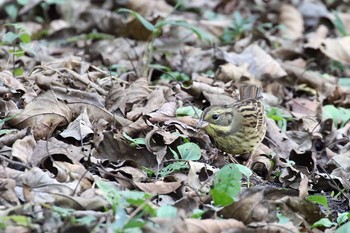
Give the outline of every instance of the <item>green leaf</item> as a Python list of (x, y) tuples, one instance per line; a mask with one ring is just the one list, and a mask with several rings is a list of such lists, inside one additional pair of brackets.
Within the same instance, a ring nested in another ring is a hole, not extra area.
[(324, 206), (327, 210), (328, 212), (329, 210), (328, 201), (326, 197), (321, 195), (311, 195), (307, 197), (306, 198), (306, 199), (314, 203)]
[(200, 109), (194, 106), (187, 106), (183, 107), (176, 109), (176, 116), (191, 116), (198, 119), (201, 115), (203, 111)]
[(234, 164), (241, 173), (245, 176), (246, 176), (247, 181), (248, 183), (248, 187), (251, 185), (249, 185), (250, 183), (250, 177), (251, 177), (253, 173), (252, 170), (245, 166), (240, 164)]
[(170, 147), (168, 147), (171, 152), (176, 160), (179, 160), (180, 159), (179, 156), (175, 150), (174, 150)]
[(31, 218), (21, 215), (10, 215), (12, 216), (7, 216), (3, 217), (3, 220), (6, 221), (10, 221), (14, 222), (19, 225), (24, 226), (30, 226), (31, 222)]
[(170, 81), (175, 80), (179, 82), (185, 82), (190, 80), (190, 78), (187, 74), (180, 72), (176, 71), (170, 72), (171, 71), (164, 73), (160, 76), (160, 79), (165, 80), (166, 80)]
[(334, 222), (332, 222), (327, 218), (321, 218), (321, 219), (314, 223), (311, 227), (311, 228), (324, 227), (329, 228), (333, 226), (334, 226), (338, 225)]
[(339, 31), (340, 35), (345, 37), (348, 34), (346, 30), (346, 25), (345, 27), (344, 23), (339, 16), (339, 13), (336, 11), (334, 11), (332, 12), (335, 18), (335, 20), (333, 22), (334, 25), (337, 30)]
[(192, 214), (191, 217), (192, 218), (197, 218), (198, 219), (202, 217), (204, 213), (205, 213), (207, 212), (201, 209), (194, 209)]
[(157, 217), (168, 218), (175, 218), (177, 215), (177, 208), (172, 206), (162, 206), (158, 208), (157, 213)]
[(149, 67), (157, 70), (161, 70), (167, 72), (171, 72), (171, 69), (169, 67), (159, 64), (150, 64)]
[(7, 4), (7, 6), (6, 4), (4, 8), (5, 10), (5, 11), (9, 17), (10, 17), (12, 21), (15, 21), (17, 17), (18, 13), (18, 10), (16, 5), (14, 4)]
[(95, 182), (104, 195), (109, 203), (114, 207), (120, 203), (121, 197), (116, 188), (109, 182), (99, 180)]
[(238, 195), (240, 193), (241, 185), (242, 174), (238, 168), (235, 164), (229, 164), (221, 168), (218, 173), (216, 173), (214, 180), (214, 188), (211, 189), (210, 192), (214, 201), (214, 204), (220, 206), (226, 206), (231, 204)]
[(13, 32), (10, 31), (6, 33), (4, 37), (4, 42), (11, 44), (18, 38), (18, 34), (13, 33)]
[(323, 107), (323, 119), (329, 119), (329, 118), (333, 119), (333, 123), (335, 124), (335, 126), (341, 125), (339, 126), (342, 127), (350, 120), (350, 109), (346, 109), (341, 107), (338, 107), (338, 108), (333, 105), (326, 105), (324, 106)]
[(338, 80), (338, 84), (342, 87), (348, 89), (350, 89), (350, 78), (339, 78)]
[(337, 230), (333, 233), (350, 233), (350, 222), (349, 222), (345, 224), (336, 229)]
[(13, 75), (16, 76), (21, 76), (24, 72), (23, 68), (21, 67), (16, 68), (13, 72)]
[(20, 35), (19, 38), (23, 43), (29, 43), (31, 40), (31, 36), (29, 35), (30, 34), (24, 33)]
[(1, 129), (0, 132), (0, 136), (3, 135), (4, 135), (8, 134), (17, 130), (14, 129)]
[(170, 164), (163, 168), (159, 171), (159, 175), (162, 177), (164, 177), (174, 172), (189, 168), (188, 164), (187, 162), (179, 161)]
[(145, 139), (143, 138), (132, 138), (124, 132), (123, 133), (124, 138), (125, 138), (131, 142), (131, 145), (145, 145)]
[(337, 221), (338, 225), (340, 225), (344, 223), (349, 220), (350, 216), (350, 213), (349, 212), (346, 212), (342, 213), (338, 213)]
[(156, 27), (150, 22), (138, 13), (132, 10), (124, 8), (122, 8), (118, 10), (118, 13), (129, 13), (139, 20), (145, 28), (152, 32), (154, 32), (156, 29)]
[(211, 42), (215, 41), (216, 37), (211, 34), (199, 28), (198, 26), (190, 24), (186, 21), (180, 20), (165, 20), (158, 22), (155, 26), (158, 28), (160, 28), (164, 26), (164, 25), (168, 25), (179, 26), (184, 27), (189, 29), (195, 34), (196, 34), (199, 39), (202, 40), (206, 41)]
[(57, 206), (53, 206), (52, 209), (53, 211), (57, 213), (62, 217), (64, 218), (72, 215), (75, 210), (73, 209), (62, 207)]
[(276, 214), (279, 221), (277, 222), (280, 224), (284, 224), (290, 222), (290, 219), (282, 214), (279, 210), (277, 213), (278, 214)]
[(190, 142), (186, 143), (185, 143), (177, 147), (178, 150), (180, 155), (181, 159), (188, 160), (196, 160), (200, 159), (201, 155), (201, 151), (199, 146), (197, 144)]
[(210, 193), (213, 199), (215, 207), (216, 206), (227, 206), (233, 203), (234, 201), (234, 200), (229, 194), (224, 191), (223, 191), (216, 189), (212, 189), (211, 188)]

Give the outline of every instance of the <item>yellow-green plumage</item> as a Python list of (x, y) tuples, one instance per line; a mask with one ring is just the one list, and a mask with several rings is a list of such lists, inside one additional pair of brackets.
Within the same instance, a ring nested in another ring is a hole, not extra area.
[(259, 101), (260, 89), (254, 85), (241, 87), (240, 92), (241, 100), (238, 102), (230, 105), (218, 106), (212, 106), (205, 109), (201, 117), (201, 121), (203, 122), (202, 127), (212, 139), (216, 147), (230, 154), (246, 154), (254, 151), (264, 138), (266, 130), (266, 125), (263, 104)]

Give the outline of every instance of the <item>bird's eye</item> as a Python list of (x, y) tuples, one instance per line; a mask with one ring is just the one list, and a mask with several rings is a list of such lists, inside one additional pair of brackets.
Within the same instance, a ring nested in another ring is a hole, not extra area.
[(212, 117), (213, 120), (217, 120), (219, 118), (219, 114), (213, 114)]

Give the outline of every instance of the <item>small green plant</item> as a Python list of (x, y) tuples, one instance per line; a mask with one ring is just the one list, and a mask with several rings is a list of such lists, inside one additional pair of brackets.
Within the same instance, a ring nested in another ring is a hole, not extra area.
[(18, 115), (20, 114), (16, 114), (14, 115), (13, 116), (2, 119), (0, 119), (0, 136), (10, 133), (14, 131), (15, 131), (15, 129), (11, 130), (13, 129), (2, 129), (3, 124), (7, 121), (14, 118)]
[[(27, 51), (31, 51), (30, 44), (31, 40), (31, 36), (23, 26), (19, 24), (7, 24), (8, 28), (13, 28), (13, 31), (8, 31), (4, 36), (4, 37), (1, 42), (0, 45), (7, 45), (12, 47), (13, 48), (8, 51), (12, 56), (13, 69), (12, 71), (15, 76), (22, 75), (24, 71), (23, 72), (23, 67), (20, 67), (16, 68), (15, 65), (16, 58), (24, 56), (25, 52)], [(10, 55), (9, 60), (10, 62), (11, 57)]]
[(124, 138), (125, 138), (129, 141), (131, 146), (135, 146), (136, 148), (136, 146), (145, 145), (145, 139), (143, 138), (133, 138), (128, 135), (124, 132), (123, 133)]
[[(312, 226), (312, 228), (324, 227), (328, 228), (336, 226), (340, 226), (347, 222), (350, 218), (350, 213), (348, 212), (344, 212), (346, 213), (338, 213), (338, 217), (337, 217), (336, 221), (332, 221), (328, 218), (327, 217), (319, 219), (319, 220), (315, 222)], [(331, 212), (329, 208), (328, 201), (326, 197), (321, 195), (311, 195), (307, 197), (306, 198), (306, 199), (314, 203), (318, 204), (322, 206), (326, 209), (326, 216), (330, 216), (331, 214)]]
[(163, 177), (168, 175), (176, 171), (178, 171), (189, 168), (187, 161), (194, 161), (199, 160), (201, 156), (201, 152), (200, 148), (197, 144), (190, 142), (186, 142), (183, 144), (178, 146), (177, 149), (179, 153), (169, 147), (170, 151), (171, 151), (175, 159), (175, 160), (179, 160), (181, 161), (176, 161), (168, 165), (159, 171), (159, 175)]
[(177, 117), (186, 116), (191, 116), (198, 119), (201, 115), (203, 111), (200, 109), (194, 106), (187, 106), (179, 108), (176, 111), (176, 115)]
[(31, 218), (23, 215), (10, 215), (8, 216), (4, 216), (0, 217), (0, 229), (4, 230), (5, 228), (6, 230), (6, 226), (8, 226), (10, 222), (14, 225), (26, 227), (30, 227), (32, 225)]
[[(135, 191), (119, 191), (109, 182), (100, 180), (96, 182), (97, 185), (100, 189), (109, 203), (110, 203), (115, 217), (114, 222), (109, 225), (116, 233), (125, 232), (129, 230), (135, 229), (139, 229), (147, 223), (142, 219), (147, 216), (154, 217), (157, 215), (157, 211), (149, 204), (149, 200), (154, 196), (143, 192)], [(138, 212), (131, 216), (126, 212), (126, 208), (136, 208)]]
[(176, 71), (172, 71), (172, 72), (163, 73), (160, 78), (160, 79), (165, 80), (171, 81), (175, 79), (176, 81), (181, 82), (189, 81), (190, 79), (190, 78), (187, 74), (180, 72)]
[(348, 32), (346, 31), (346, 27), (342, 20), (341, 19), (339, 15), (339, 12), (335, 11), (332, 12), (335, 18), (335, 20), (333, 22), (334, 25), (336, 29), (337, 29), (340, 34), (340, 35), (344, 37), (348, 35)]
[(274, 107), (272, 107), (267, 113), (267, 117), (273, 119), (277, 124), (280, 129), (284, 132), (287, 130), (287, 121), (291, 120), (292, 118), (290, 114), (286, 112), (283, 112), (280, 108)]
[(336, 107), (333, 105), (324, 105), (322, 111), (323, 109), (323, 119), (329, 119), (329, 118), (333, 120), (333, 124), (337, 127), (344, 127), (346, 124), (350, 119), (350, 110), (345, 108), (340, 107)]
[(214, 205), (219, 206), (227, 206), (233, 203), (237, 197), (241, 190), (241, 186), (242, 174), (239, 167), (235, 164), (228, 164), (222, 168), (215, 174), (214, 181), (214, 185), (210, 192), (213, 199)]
[(221, 37), (221, 40), (225, 43), (230, 43), (235, 40), (239, 39), (245, 32), (250, 31), (252, 30), (253, 24), (254, 22), (252, 18), (244, 18), (241, 14), (241, 13), (237, 11), (233, 13), (233, 18), (232, 23), (229, 27), (225, 29)]
[(321, 205), (326, 209), (327, 213), (329, 213), (329, 210), (328, 201), (326, 197), (322, 195), (311, 195), (307, 197), (306, 198), (306, 199), (314, 203)]

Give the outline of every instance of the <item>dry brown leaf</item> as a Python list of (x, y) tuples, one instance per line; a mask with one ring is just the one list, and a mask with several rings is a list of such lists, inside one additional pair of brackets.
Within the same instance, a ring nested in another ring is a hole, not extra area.
[(329, 32), (329, 30), (326, 26), (322, 25), (320, 25), (316, 30), (315, 32), (311, 33), (307, 36), (307, 43), (303, 45), (304, 48), (319, 49), (323, 41), (327, 36)]
[(113, 113), (114, 112), (118, 110), (118, 109), (125, 115), (126, 102), (126, 98), (125, 85), (122, 83), (118, 83), (114, 85), (113, 86), (106, 97), (106, 106), (107, 110)]
[(318, 113), (317, 109), (318, 111), (319, 104), (317, 100), (316, 99), (312, 100), (311, 100), (304, 98), (294, 98), (286, 103), (286, 106), (289, 106), (293, 115), (299, 118), (304, 118), (302, 117), (311, 116), (309, 117), (316, 116)]
[(82, 151), (82, 147), (78, 147), (65, 143), (54, 138), (50, 138), (48, 141), (44, 140), (39, 140), (36, 145), (33, 154), (31, 164), (38, 166), (40, 166), (48, 157), (52, 157), (57, 159), (57, 160), (70, 162), (71, 163), (78, 163), (85, 156), (89, 155), (89, 150), (84, 149)]
[(13, 145), (12, 148), (12, 155), (27, 165), (31, 163), (32, 162), (32, 158), (35, 146), (36, 146), (36, 142), (33, 136), (34, 135), (30, 135), (26, 136), (22, 139), (17, 140)]
[(283, 4), (281, 7), (280, 12), (280, 22), (284, 27), (284, 29), (280, 31), (282, 37), (286, 38), (287, 39), (295, 40), (300, 38), (303, 36), (304, 26), (303, 18), (301, 14), (298, 9), (291, 5), (287, 4)]
[(162, 181), (158, 180), (153, 183), (149, 183), (135, 182), (134, 183), (139, 189), (147, 193), (154, 194), (166, 194), (171, 193), (175, 191), (181, 186), (181, 182), (180, 181), (176, 181), (170, 182)]
[(287, 159), (288, 158), (290, 153), (293, 149), (297, 150), (299, 146), (293, 141), (291, 140), (283, 133), (281, 131), (273, 120), (268, 118), (267, 121), (267, 134), (268, 138), (274, 142), (270, 144), (270, 148), (280, 157)]
[(121, 135), (113, 135), (113, 133), (109, 131), (103, 132), (103, 139), (99, 145), (96, 149), (97, 154), (93, 154), (98, 158), (108, 159), (115, 162), (125, 161), (127, 160), (134, 161), (140, 166), (144, 166), (150, 168), (154, 168), (158, 165), (156, 158), (153, 153), (149, 152), (146, 148), (138, 148), (130, 146), (126, 141)]
[(242, 77), (246, 77), (246, 78), (254, 80), (255, 78), (249, 73), (247, 69), (248, 64), (244, 64), (241, 66), (237, 66), (233, 64), (229, 63), (227, 63), (225, 64), (220, 66), (216, 72), (216, 79), (217, 79), (224, 82), (232, 81), (237, 82), (235, 81), (240, 81)]
[[(0, 82), (2, 87), (5, 86), (4, 88), (6, 87), (8, 92), (12, 93), (16, 93), (17, 91), (21, 91), (25, 92), (26, 90), (22, 83), (19, 82), (18, 79), (15, 78), (11, 72), (7, 70), (2, 70), (4, 71), (0, 71)], [(3, 94), (4, 90), (1, 90), (2, 94)]]
[[(187, 179), (187, 184), (193, 189), (195, 193), (208, 193), (212, 184), (209, 179), (212, 178), (209, 176), (214, 174), (219, 170), (207, 164), (199, 162), (189, 161), (189, 164), (190, 168), (188, 172)], [(204, 170), (204, 175), (203, 173)]]
[(220, 55), (225, 61), (236, 65), (241, 66), (248, 63), (248, 71), (254, 76), (258, 79), (260, 79), (265, 76), (272, 77), (270, 78), (276, 79), (287, 76), (287, 74), (277, 61), (271, 57), (268, 53), (263, 50), (262, 48), (255, 44), (253, 44), (244, 49), (242, 53), (238, 54), (234, 53), (229, 53), (225, 51), (221, 50), (222, 54)]
[(323, 40), (320, 49), (325, 55), (332, 59), (340, 62), (344, 64), (345, 65), (350, 65), (350, 36), (346, 36), (348, 37), (336, 38), (328, 38)]
[(15, 180), (7, 178), (0, 178), (0, 187), (1, 191), (0, 202), (6, 206), (10, 207), (12, 205), (20, 205), (20, 202), (16, 194), (15, 190), (16, 184)]
[(60, 135), (65, 138), (71, 137), (77, 140), (77, 141), (81, 141), (90, 134), (93, 134), (94, 132), (92, 129), (92, 125), (87, 114), (87, 110), (85, 108), (80, 115), (72, 122), (68, 125), (68, 126)]
[(324, 96), (333, 96), (333, 94), (336, 89), (336, 84), (337, 82), (335, 77), (330, 75), (326, 76), (325, 76), (318, 72), (314, 71), (306, 70), (303, 68), (298, 67), (290, 64), (284, 63), (282, 65), (285, 70), (287, 71), (290, 76), (293, 76), (301, 81), (306, 83), (317, 90)]
[[(62, 102), (58, 101), (53, 91), (47, 91), (39, 96), (33, 101), (28, 104), (22, 112), (12, 119), (7, 122), (12, 125), (21, 128), (32, 127), (33, 131), (34, 137), (38, 139), (46, 137), (50, 137), (54, 130), (59, 126), (65, 125), (71, 121), (72, 115), (70, 110), (68, 106)], [(11, 113), (11, 117), (17, 114), (15, 113)]]
[(324, 216), (318, 206), (304, 199), (298, 197), (298, 192), (289, 190), (278, 189), (270, 186), (258, 186), (246, 190), (241, 193), (237, 202), (225, 207), (219, 211), (220, 215), (226, 218), (233, 218), (248, 224), (254, 222), (278, 222), (276, 214), (277, 209), (292, 222), (294, 226), (299, 226), (302, 224), (312, 224)]
[(168, 5), (166, 1), (162, 0), (154, 0), (150, 1), (146, 0), (130, 0), (126, 2), (126, 7), (135, 11), (144, 16), (160, 16), (165, 17), (169, 14), (174, 10), (172, 6)]

